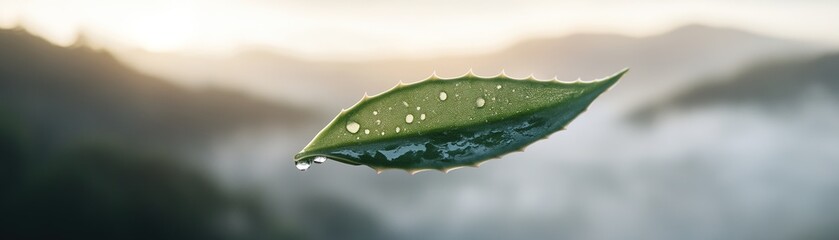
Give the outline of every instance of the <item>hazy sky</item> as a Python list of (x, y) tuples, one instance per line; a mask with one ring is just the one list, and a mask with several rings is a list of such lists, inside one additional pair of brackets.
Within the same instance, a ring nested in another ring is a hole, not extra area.
[(577, 32), (610, 32), (639, 36), (654, 34), (687, 23), (700, 23), (715, 26), (737, 27), (760, 33), (839, 45), (839, 1), (831, 0), (790, 1), (724, 0), (689, 1), (637, 0), (542, 1), (536, 0), (499, 1), (493, 0), (420, 0), (416, 1), (380, 0), (351, 1), (347, 0), (300, 0), (280, 1), (258, 0), (99, 0), (0, 0), (0, 27), (8, 28), (20, 24), (58, 44), (71, 44), (81, 29), (94, 41), (112, 47), (136, 47), (152, 51), (184, 51), (217, 54), (231, 53), (243, 47), (269, 47), (301, 57), (315, 59), (345, 59), (403, 57), (417, 57), (490, 51), (528, 37), (559, 36)]

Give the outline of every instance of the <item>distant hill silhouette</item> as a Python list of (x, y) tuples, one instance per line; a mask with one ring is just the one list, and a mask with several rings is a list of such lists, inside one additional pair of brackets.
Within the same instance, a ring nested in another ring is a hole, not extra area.
[(648, 119), (665, 111), (678, 110), (685, 110), (713, 106), (748, 104), (768, 110), (786, 112), (791, 108), (795, 108), (800, 100), (805, 99), (814, 92), (819, 91), (839, 102), (839, 98), (835, 95), (839, 90), (839, 53), (834, 53), (815, 58), (792, 60), (780, 60), (758, 64), (727, 78), (709, 80), (690, 89), (643, 108), (633, 114), (635, 119)]
[[(471, 68), (480, 75), (496, 75), (503, 69), (512, 76), (523, 77), (532, 74), (539, 78), (551, 78), (556, 75), (562, 80), (573, 81), (579, 77), (585, 80), (605, 77), (625, 67), (630, 67), (631, 71), (619, 85), (604, 96), (601, 102), (635, 104), (646, 101), (690, 85), (701, 76), (734, 71), (757, 60), (775, 56), (806, 55), (825, 52), (826, 47), (814, 44), (764, 36), (740, 30), (696, 25), (689, 25), (658, 35), (638, 38), (609, 34), (577, 34), (563, 37), (538, 39), (523, 41), (499, 52), (478, 55), (412, 60), (393, 59), (389, 60), (352, 62), (306, 61), (264, 51), (245, 52), (233, 57), (206, 58), (186, 55), (139, 52), (128, 52), (119, 55), (142, 71), (182, 82), (225, 84), (272, 98), (278, 98), (302, 105), (337, 104), (333, 112), (356, 102), (364, 92), (374, 94), (390, 88), (399, 81), (412, 82), (425, 78), (435, 71), (442, 76), (452, 77), (461, 75)], [(242, 81), (229, 81), (225, 79), (236, 79)]]
[[(302, 123), (311, 116), (307, 111), (255, 99), (242, 94), (218, 89), (190, 90), (166, 81), (141, 74), (124, 66), (108, 53), (78, 45), (66, 48), (53, 45), (20, 29), (0, 30), (0, 226), (0, 239), (274, 239), (301, 238), (297, 232), (265, 214), (267, 210), (255, 198), (228, 194), (203, 172), (188, 164), (189, 152), (214, 136), (241, 127), (263, 124), (281, 125), (290, 128)], [(231, 230), (227, 223), (232, 213), (248, 227)]]
[(106, 139), (134, 144), (165, 146), (205, 139), (223, 131), (255, 124), (281, 123), (287, 126), (292, 126), (311, 116), (305, 111), (290, 107), (255, 99), (239, 93), (217, 89), (192, 90), (157, 78), (147, 76), (124, 66), (107, 52), (94, 50), (84, 46), (77, 46), (66, 48), (53, 45), (20, 29), (0, 30), (0, 108), (0, 112), (5, 112), (32, 127), (35, 136), (46, 141), (46, 147), (58, 146), (65, 142), (84, 140)]

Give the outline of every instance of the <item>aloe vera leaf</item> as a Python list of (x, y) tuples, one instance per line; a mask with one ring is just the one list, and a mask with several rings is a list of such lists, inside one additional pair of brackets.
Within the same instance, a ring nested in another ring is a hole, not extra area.
[(435, 76), (412, 84), (400, 84), (376, 96), (365, 96), (352, 107), (343, 110), (300, 152), (294, 156), (296, 162), (307, 167), (312, 161), (319, 162), (328, 159), (354, 165), (366, 165), (379, 172), (386, 169), (402, 169), (412, 173), (433, 169), (446, 172), (465, 166), (476, 166), (484, 161), (521, 149), (534, 142), (562, 129), (581, 113), (585, 111), (595, 98), (615, 84), (629, 69), (625, 69), (609, 77), (589, 82), (562, 82), (557, 80), (513, 79), (503, 74), (493, 77), (480, 77), (470, 73), (453, 79), (441, 79)]

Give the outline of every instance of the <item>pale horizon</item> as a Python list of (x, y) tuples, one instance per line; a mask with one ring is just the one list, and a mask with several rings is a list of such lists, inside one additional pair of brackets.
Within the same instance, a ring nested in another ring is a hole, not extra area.
[(828, 1), (809, 1), (792, 5), (778, 1), (762, 2), (758, 1), (662, 2), (650, 0), (639, 2), (613, 0), (559, 3), (536, 1), (508, 4), (501, 2), (466, 1), (462, 2), (431, 1), (421, 4), (380, 2), (360, 7), (339, 1), (318, 1), (314, 3), (299, 1), (272, 2), (268, 1), (181, 1), (173, 4), (168, 1), (121, 1), (102, 3), (91, 1), (18, 1), (0, 0), (0, 28), (11, 28), (19, 26), (56, 44), (66, 46), (73, 44), (81, 32), (95, 45), (116, 51), (142, 50), (151, 52), (225, 55), (255, 48), (273, 51), (308, 60), (368, 60), (398, 58), (423, 58), (493, 52), (527, 39), (565, 36), (580, 33), (607, 33), (638, 37), (660, 34), (685, 25), (694, 24), (737, 29), (775, 37), (839, 46), (839, 32), (831, 31), (831, 23), (839, 22), (839, 16), (832, 12), (839, 4)]

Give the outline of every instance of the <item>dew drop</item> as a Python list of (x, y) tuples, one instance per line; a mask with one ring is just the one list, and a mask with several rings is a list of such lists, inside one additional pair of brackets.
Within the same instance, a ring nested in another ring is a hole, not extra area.
[(375, 121), (376, 125), (380, 125), (381, 124), (381, 120), (376, 119), (378, 120)]
[(385, 135), (385, 132), (381, 132), (381, 135)]
[(373, 115), (378, 115), (378, 111), (373, 111)]
[(417, 111), (421, 110), (421, 107), (417, 106), (419, 107), (416, 107), (416, 110), (419, 110)]
[(484, 107), (485, 103), (486, 103), (485, 99), (481, 97), (480, 97), (476, 100), (476, 104), (478, 108), (480, 108)]
[(319, 157), (315, 157), (313, 161), (314, 163), (319, 164), (324, 163), (328, 158), (321, 156), (317, 156)]
[(311, 161), (309, 160), (299, 160), (301, 161), (296, 161), (295, 164), (296, 168), (301, 171), (306, 171), (311, 165)]
[(424, 113), (420, 115), (420, 120), (425, 120), (426, 118), (426, 113), (425, 115)]
[(412, 123), (414, 119), (414, 116), (412, 114), (408, 114), (405, 119), (406, 123)]
[(358, 122), (352, 122), (352, 121), (347, 123), (346, 128), (348, 131), (354, 134), (358, 132), (360, 128), (360, 124), (356, 123)]
[(370, 130), (369, 129), (365, 129), (364, 132), (365, 134), (369, 134), (370, 132)]
[(441, 101), (445, 101), (447, 98), (447, 93), (443, 91), (442, 90), (439, 94), (439, 98)]
[(497, 85), (496, 88), (496, 89), (500, 89), (503, 87), (501, 85)]
[(402, 102), (405, 107), (409, 107), (410, 105), (406, 102), (404, 101)]
[(401, 129), (400, 127), (396, 127), (395, 130), (396, 133), (398, 133), (402, 130)]

